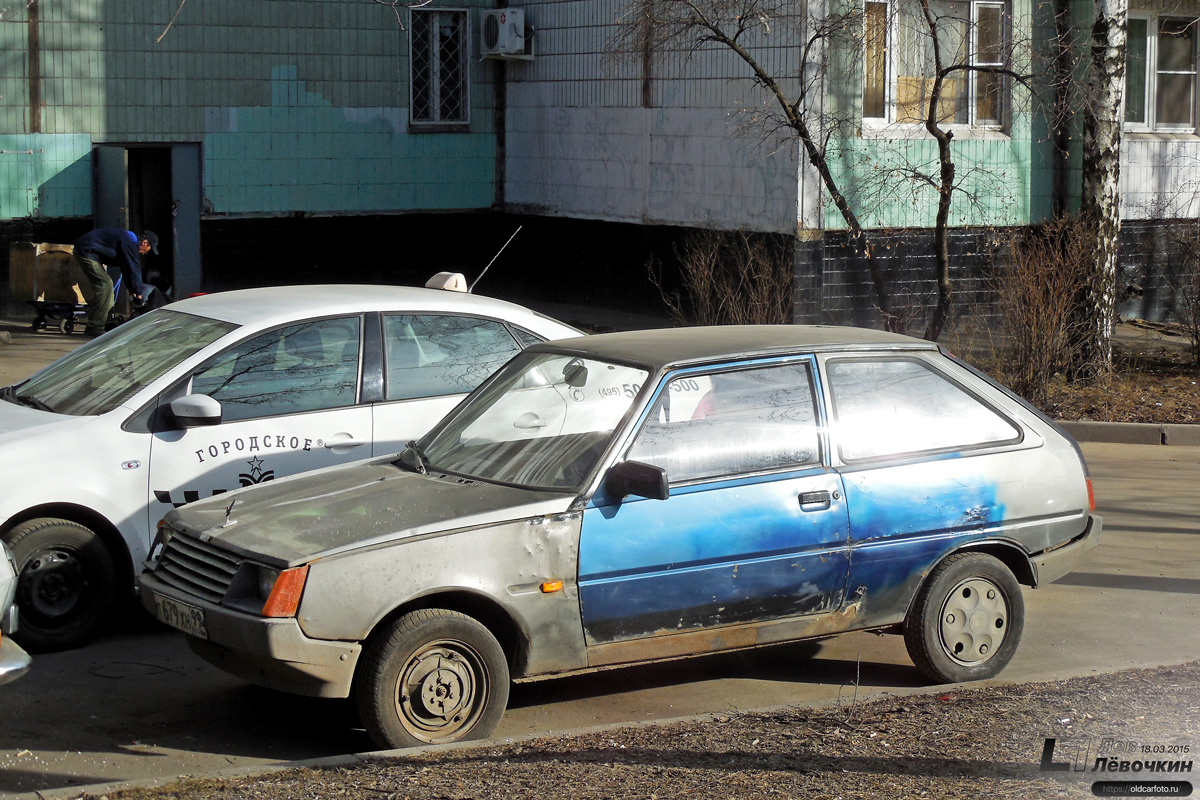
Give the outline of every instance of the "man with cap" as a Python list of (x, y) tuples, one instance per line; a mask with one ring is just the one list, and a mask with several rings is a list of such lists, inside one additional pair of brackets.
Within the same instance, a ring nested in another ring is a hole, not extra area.
[(147, 229), (140, 236), (122, 228), (110, 227), (95, 229), (79, 238), (74, 244), (74, 256), (93, 288), (93, 299), (89, 309), (85, 331), (91, 337), (104, 333), (108, 315), (115, 302), (113, 282), (104, 266), (106, 263), (120, 267), (124, 282), (134, 303), (140, 305), (147, 291), (142, 281), (141, 266), (142, 256), (148, 252), (158, 253), (158, 236)]

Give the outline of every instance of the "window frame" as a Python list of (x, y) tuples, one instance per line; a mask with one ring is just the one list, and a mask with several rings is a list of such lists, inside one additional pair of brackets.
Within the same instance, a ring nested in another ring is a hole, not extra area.
[[(1200, 91), (1200, 34), (1200, 16), (1195, 16), (1139, 10), (1128, 13), (1128, 21), (1141, 20), (1146, 21), (1144, 80), (1142, 95), (1144, 119), (1140, 121), (1131, 121), (1127, 118), (1129, 106), (1128, 99), (1129, 52), (1128, 44), (1132, 37), (1127, 40), (1125, 108), (1122, 113), (1123, 130), (1138, 133), (1196, 133), (1198, 125), (1198, 98)], [(1186, 21), (1193, 29), (1191, 71), (1160, 70), (1158, 63), (1159, 39), (1162, 22), (1169, 19)], [(1159, 79), (1161, 74), (1190, 74), (1191, 80), (1190, 122), (1185, 123), (1158, 123), (1158, 103)]]
[(800, 367), (808, 376), (808, 389), (813, 417), (813, 427), (816, 450), (814, 460), (758, 468), (726, 471), (714, 475), (681, 477), (667, 473), (670, 487), (683, 487), (746, 480), (765, 475), (804, 472), (822, 469), (828, 462), (828, 447), (826, 437), (825, 409), (823, 404), (820, 372), (814, 355), (803, 355), (767, 360), (756, 360), (740, 363), (692, 367), (671, 371), (660, 376), (653, 395), (649, 398), (627, 440), (620, 448), (621, 456), (619, 460), (640, 460), (636, 449), (663, 394), (670, 391), (670, 384), (678, 380), (686, 380), (758, 370)]
[[(357, 325), (358, 337), (358, 357), (354, 372), (354, 396), (352, 402), (339, 405), (327, 405), (297, 410), (287, 410), (230, 418), (224, 414), (220, 424), (232, 424), (284, 417), (298, 417), (303, 415), (341, 411), (363, 406), (363, 379), (365, 321), (362, 314), (349, 313), (332, 315), (295, 320), (247, 334), (190, 369), (179, 385), (184, 393), (199, 393), (211, 397), (210, 393), (198, 390), (194, 383), (197, 377), (211, 369), (240, 347), (256, 340), (279, 335), (281, 331), (302, 326), (353, 321)], [(230, 401), (212, 398), (222, 403), (223, 410)], [(278, 346), (283, 347), (282, 339)]]
[[(842, 464), (853, 467), (922, 459), (933, 457), (1019, 446), (1024, 440), (1024, 429), (1012, 416), (980, 393), (927, 359), (912, 355), (889, 355), (871, 354), (859, 356), (835, 355), (823, 359), (821, 364), (823, 384), (829, 405), (829, 416), (833, 439), (831, 446)], [(838, 363), (868, 363), (876, 364), (900, 362), (914, 363), (959, 391), (1011, 427), (1016, 435), (1007, 439), (879, 453), (857, 457), (848, 457), (844, 450), (844, 438), (841, 432), (842, 422), (837, 395), (837, 386), (831, 372)]]
[[(864, 132), (894, 127), (904, 131), (924, 129), (924, 118), (914, 121), (900, 119), (898, 93), (898, 75), (901, 67), (898, 43), (898, 25), (897, 0), (868, 0), (863, 7), (862, 61), (863, 65), (861, 116)], [(968, 84), (964, 102), (967, 107), (967, 122), (940, 121), (940, 125), (947, 129), (1003, 132), (1007, 129), (1010, 118), (1012, 83), (1006, 78), (1000, 77), (999, 108), (994, 121), (978, 121), (979, 83), (983, 74), (973, 70), (963, 70)], [(868, 48), (870, 41), (878, 38), (869, 35), (867, 27), (870, 6), (883, 6), (885, 15), (885, 34), (882, 38), (885, 52), (882, 58), (883, 80), (883, 116), (867, 116), (867, 67), (872, 61)], [(966, 64), (973, 66), (991, 66), (1002, 62), (981, 62), (978, 57), (979, 52), (980, 10), (986, 7), (998, 7), (1000, 11), (1000, 50), (1005, 53), (1012, 47), (1012, 0), (962, 0), (969, 8)]]
[[(471, 125), (471, 23), (469, 10), (461, 7), (430, 7), (410, 9), (408, 45), (409, 79), (409, 127), (414, 131), (428, 132), (449, 131), (460, 132)], [(417, 69), (416, 63), (418, 26), (415, 20), (424, 15), (439, 17), (446, 15), (455, 15), (461, 19), (460, 84), (462, 113), (461, 118), (443, 118), (441, 112), (442, 83), (441, 70), (441, 45), (434, 33), (440, 25), (436, 20), (428, 26), (430, 52), (427, 79), (431, 93), (429, 100), (430, 118), (417, 119), (418, 92)]]

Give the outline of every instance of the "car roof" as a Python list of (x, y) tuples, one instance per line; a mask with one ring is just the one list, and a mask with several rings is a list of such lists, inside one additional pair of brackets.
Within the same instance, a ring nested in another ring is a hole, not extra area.
[(904, 350), (937, 350), (936, 343), (904, 335), (869, 329), (838, 326), (783, 325), (744, 325), (659, 329), (594, 335), (553, 345), (538, 345), (537, 349), (563, 350), (585, 357), (646, 365), (656, 369), (683, 364), (801, 352), (879, 349)]
[(582, 335), (579, 331), (556, 320), (514, 303), (462, 292), (404, 286), (384, 285), (324, 284), (252, 288), (198, 295), (172, 303), (169, 307), (174, 310), (243, 325), (266, 327), (306, 317), (329, 316), (376, 311), (413, 311), (451, 313), (468, 313), (486, 317), (498, 317), (543, 332), (548, 322), (564, 331), (558, 335)]

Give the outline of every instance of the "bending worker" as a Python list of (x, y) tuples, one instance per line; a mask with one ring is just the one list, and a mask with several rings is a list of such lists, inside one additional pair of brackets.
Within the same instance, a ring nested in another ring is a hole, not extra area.
[(89, 308), (85, 331), (86, 335), (97, 336), (104, 333), (109, 313), (115, 302), (113, 283), (104, 266), (108, 264), (120, 267), (124, 282), (134, 303), (140, 305), (146, 293), (141, 274), (141, 261), (144, 254), (151, 252), (157, 255), (158, 238), (154, 232), (148, 230), (139, 235), (121, 228), (109, 227), (95, 229), (79, 238), (74, 244), (73, 255), (93, 288), (93, 300)]

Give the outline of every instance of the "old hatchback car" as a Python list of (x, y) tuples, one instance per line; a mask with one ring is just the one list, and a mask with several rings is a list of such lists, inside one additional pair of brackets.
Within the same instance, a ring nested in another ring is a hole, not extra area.
[(1086, 467), (1076, 444), (1037, 411), (928, 342), (881, 332), (832, 327), (766, 326), (681, 329), (601, 335), (532, 346), (511, 361), (400, 457), (315, 473), (193, 504), (168, 514), (140, 589), (146, 608), (186, 633), (194, 650), (217, 666), (261, 685), (314, 696), (354, 696), (366, 730), (383, 747), (486, 737), (504, 712), (510, 679), (873, 629), (902, 633), (915, 664), (935, 682), (965, 681), (997, 675), (1017, 649), (1024, 621), (1021, 583), (1034, 587), (1062, 576), (1100, 539)]
[(122, 589), (132, 594), (134, 577), (149, 549), (155, 524), (168, 510), (185, 502), (304, 471), (400, 451), (407, 440), (423, 433), (466, 394), (525, 345), (546, 339), (579, 336), (578, 330), (514, 304), (464, 293), (407, 287), (342, 285), (277, 287), (211, 294), (185, 300), (137, 318), (76, 350), (19, 384), (0, 390), (0, 484), (0, 535), (15, 552), (20, 575), (17, 599), (22, 621), (19, 639), (31, 651), (62, 649), (80, 644), (96, 631)]
[(30, 656), (10, 637), (17, 627), (18, 612), (13, 600), (15, 596), (17, 582), (15, 557), (7, 546), (0, 540), (0, 684), (8, 683), (20, 677), (28, 671), (31, 661)]

